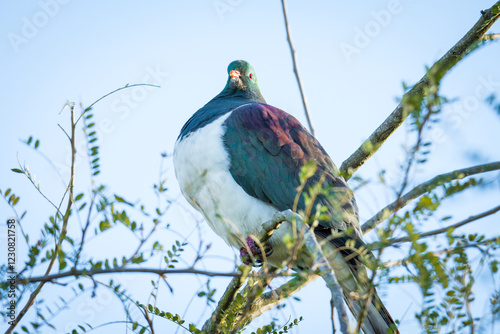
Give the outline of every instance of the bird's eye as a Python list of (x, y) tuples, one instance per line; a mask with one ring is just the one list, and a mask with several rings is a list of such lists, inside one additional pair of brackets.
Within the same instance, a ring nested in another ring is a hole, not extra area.
[(253, 79), (253, 75), (251, 72), (248, 77), (249, 77), (250, 81), (251, 80)]

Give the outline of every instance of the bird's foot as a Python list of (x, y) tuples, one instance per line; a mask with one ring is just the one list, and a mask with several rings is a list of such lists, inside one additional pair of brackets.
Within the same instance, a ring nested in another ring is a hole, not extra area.
[[(240, 247), (240, 257), (243, 263), (247, 265), (253, 264), (253, 266), (262, 266), (264, 259), (268, 257), (272, 254), (273, 250), (270, 244), (266, 243), (259, 247), (259, 243), (258, 245), (253, 238), (247, 236), (246, 242), (248, 247)], [(261, 247), (263, 248), (264, 253), (263, 255)], [(248, 251), (250, 249), (251, 257)], [(253, 262), (252, 260), (253, 257)]]

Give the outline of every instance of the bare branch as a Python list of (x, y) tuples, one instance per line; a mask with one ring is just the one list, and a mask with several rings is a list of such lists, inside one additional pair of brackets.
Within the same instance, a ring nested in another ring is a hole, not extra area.
[(121, 90), (133, 87), (140, 86), (148, 86), (158, 88), (161, 86), (149, 84), (134, 84), (130, 85), (128, 84), (123, 87), (117, 89), (101, 97), (95, 101), (88, 107), (84, 110), (84, 112), (80, 115), (76, 121), (75, 125), (76, 125), (86, 112), (91, 110), (94, 105), (103, 99)]
[(309, 129), (312, 135), (316, 135), (312, 124), (307, 101), (304, 90), (302, 84), (299, 72), (298, 67), (295, 50), (292, 42), (291, 35), (289, 27), (287, 13), (285, 0), (281, 0), (282, 7), (287, 38), (291, 54), (293, 65), (293, 70), (298, 84), (302, 102), (305, 114)]
[[(17, 284), (29, 284), (41, 282), (52, 282), (58, 279), (70, 277), (77, 277), (81, 276), (86, 277), (91, 277), (97, 275), (116, 273), (145, 273), (161, 275), (172, 274), (195, 274), (213, 277), (240, 277), (244, 274), (238, 271), (234, 272), (218, 272), (194, 269), (195, 268), (177, 269), (167, 269), (145, 268), (132, 268), (116, 267), (118, 268), (100, 269), (94, 269), (88, 270), (84, 269), (78, 270), (72, 270), (55, 274), (23, 278), (19, 278)], [(277, 277), (290, 276), (288, 273), (253, 273), (248, 276), (257, 277)]]
[(387, 218), (393, 213), (399, 210), (412, 200), (432, 190), (441, 185), (457, 179), (462, 179), (468, 176), (472, 175), (500, 169), (500, 162), (495, 162), (491, 163), (465, 168), (436, 176), (430, 180), (423, 183), (414, 188), (381, 210), (374, 216), (365, 222), (362, 226), (363, 233), (370, 231)]
[(404, 105), (410, 98), (418, 96), (424, 97), (426, 88), (430, 87), (432, 83), (429, 78), (433, 76), (437, 82), (466, 55), (469, 49), (475, 46), (485, 35), (488, 30), (500, 16), (498, 9), (500, 5), (500, 1), (497, 1), (490, 9), (483, 11), (481, 17), (477, 22), (442, 58), (438, 60), (420, 80), (403, 97), (402, 101), (388, 117), (352, 155), (342, 163), (340, 170), (347, 180), (368, 158), (372, 156), (385, 141), (404, 121), (409, 114)]
[[(451, 229), (455, 229), (462, 226), (490, 215), (494, 214), (500, 210), (500, 205), (478, 215), (470, 216), (470, 217), (452, 225), (446, 227), (423, 233), (418, 235), (418, 239), (420, 239), (439, 234), (447, 232)], [(408, 237), (404, 237), (400, 238), (394, 238), (387, 241), (390, 244), (413, 241)]]

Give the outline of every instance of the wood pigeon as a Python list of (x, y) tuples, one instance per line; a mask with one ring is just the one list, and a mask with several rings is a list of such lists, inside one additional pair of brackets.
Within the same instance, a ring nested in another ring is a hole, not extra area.
[[(182, 128), (175, 145), (173, 157), (176, 175), (183, 195), (193, 207), (203, 214), (211, 228), (230, 245), (239, 248), (244, 262), (249, 263), (247, 248), (257, 262), (264, 260), (261, 250), (249, 236), (257, 235), (263, 223), (271, 219), (275, 213), (293, 208), (300, 182), (301, 168), (309, 161), (316, 163), (316, 172), (306, 183), (304, 193), (320, 181), (328, 193), (317, 197), (316, 202), (327, 208), (322, 214), (323, 219), (313, 231), (320, 240), (329, 239), (327, 244), (328, 259), (343, 290), (345, 300), (352, 313), (357, 317), (362, 303), (354, 297), (361, 290), (360, 277), (366, 277), (366, 269), (354, 253), (351, 247), (345, 247), (348, 240), (357, 248), (364, 245), (358, 219), (357, 206), (351, 190), (322, 146), (294, 117), (283, 111), (267, 104), (260, 92), (255, 71), (247, 61), (237, 60), (228, 65), (229, 76), (225, 88), (191, 117)], [(398, 333), (393, 320), (375, 292), (362, 325), (366, 334)], [(291, 224), (282, 224), (267, 243), (265, 251), (268, 264), (279, 267), (286, 265), (290, 258), (290, 251), (284, 241), (285, 234), (292, 234)], [(296, 206), (298, 210), (304, 210), (306, 201), (302, 195)], [(295, 267), (302, 268), (308, 265), (306, 258), (297, 260)], [(343, 231), (351, 232), (340, 237), (334, 235)]]

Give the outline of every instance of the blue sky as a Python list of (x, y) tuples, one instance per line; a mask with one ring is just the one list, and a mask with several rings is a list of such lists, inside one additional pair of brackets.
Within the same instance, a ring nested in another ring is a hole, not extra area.
[[(0, 110), (2, 117), (0, 175), (0, 189), (12, 188), (21, 197), (20, 206), (29, 212), (22, 225), (35, 238), (40, 227), (52, 212), (50, 207), (25, 178), (9, 171), (20, 161), (28, 164), (48, 197), (57, 201), (64, 189), (57, 175), (45, 161), (19, 141), (32, 135), (41, 140), (40, 148), (51, 160), (63, 177), (67, 179), (70, 148), (58, 125), (68, 126), (68, 112), (60, 112), (66, 100), (88, 105), (110, 91), (128, 84), (145, 83), (160, 85), (158, 89), (132, 88), (113, 95), (98, 103), (94, 109), (101, 150), (101, 174), (99, 180), (114, 192), (132, 200), (155, 201), (150, 188), (157, 179), (161, 152), (171, 153), (180, 128), (189, 117), (223, 88), (227, 77), (226, 66), (234, 59), (245, 59), (255, 67), (262, 93), (267, 102), (292, 114), (305, 124), (299, 93), (293, 73), (279, 1), (211, 0), (199, 1), (48, 1), (5, 1), (0, 4), (0, 57), (2, 65)], [(491, 6), (494, 1), (376, 1), (332, 2), (318, 1), (288, 1), (289, 20), (302, 77), (317, 136), (336, 164), (340, 165), (385, 118), (394, 108), (402, 92), (401, 82), (415, 83), (434, 62), (461, 38), (478, 19), (481, 10)], [(475, 164), (499, 160), (500, 118), (482, 102), (488, 94), (500, 92), (499, 43), (492, 43), (462, 61), (443, 81), (442, 94), (458, 100), (445, 109), (431, 136), (435, 142), (429, 163), (412, 175), (412, 185), (438, 174)], [(305, 320), (296, 333), (323, 332), (329, 325), (328, 290), (319, 279), (299, 294), (302, 302), (294, 302), (278, 313), (282, 321), (290, 316), (304, 315)], [(377, 182), (377, 173), (385, 168), (389, 180), (396, 185), (400, 177), (398, 164), (404, 160), (404, 146), (411, 145), (412, 138), (404, 124), (358, 173)], [(443, 208), (442, 217), (452, 211), (457, 220), (490, 208), (500, 199), (498, 183), (495, 188), (462, 196)], [(383, 292), (388, 307), (396, 318), (403, 318), (403, 329), (417, 328), (410, 311), (419, 306), (420, 298), (416, 290), (390, 287)], [(181, 314), (201, 283), (195, 277), (172, 277), (175, 294), (164, 291), (159, 304), (166, 310)], [(361, 219), (366, 220), (394, 198), (393, 191), (376, 183), (357, 193)], [(112, 301), (103, 301), (102, 311), (95, 308), (98, 303), (88, 298), (75, 303), (75, 309), (96, 324), (107, 321), (109, 312), (120, 318), (121, 312)], [(94, 240), (89, 255), (127, 252), (127, 236), (119, 231)], [(188, 204), (181, 198), (169, 217), (172, 227), (187, 235), (194, 227), (193, 219), (183, 208)], [(203, 222), (200, 226), (205, 242), (212, 244), (212, 255), (226, 256), (232, 252)], [(80, 135), (78, 165), (82, 178), (76, 181), (80, 191), (88, 191), (84, 139)], [(137, 298), (147, 297), (149, 278), (138, 275), (128, 285), (128, 290), (137, 290)], [(195, 298), (187, 317), (189, 323), (203, 319), (204, 302)], [(170, 196), (178, 199), (179, 191), (169, 159), (166, 166)], [(209, 260), (210, 267), (221, 271), (233, 268), (231, 260)], [(56, 320), (61, 329), (71, 325), (74, 316)], [(1, 220), (12, 215), (5, 203), (0, 203)], [(212, 283), (221, 292), (227, 280), (215, 279)], [(486, 295), (478, 298), (478, 309), (482, 311)], [(173, 328), (171, 324), (157, 321), (158, 328)], [(165, 232), (165, 244), (174, 237)], [(500, 32), (498, 23), (490, 32)], [(490, 216), (482, 226), (494, 222)]]

